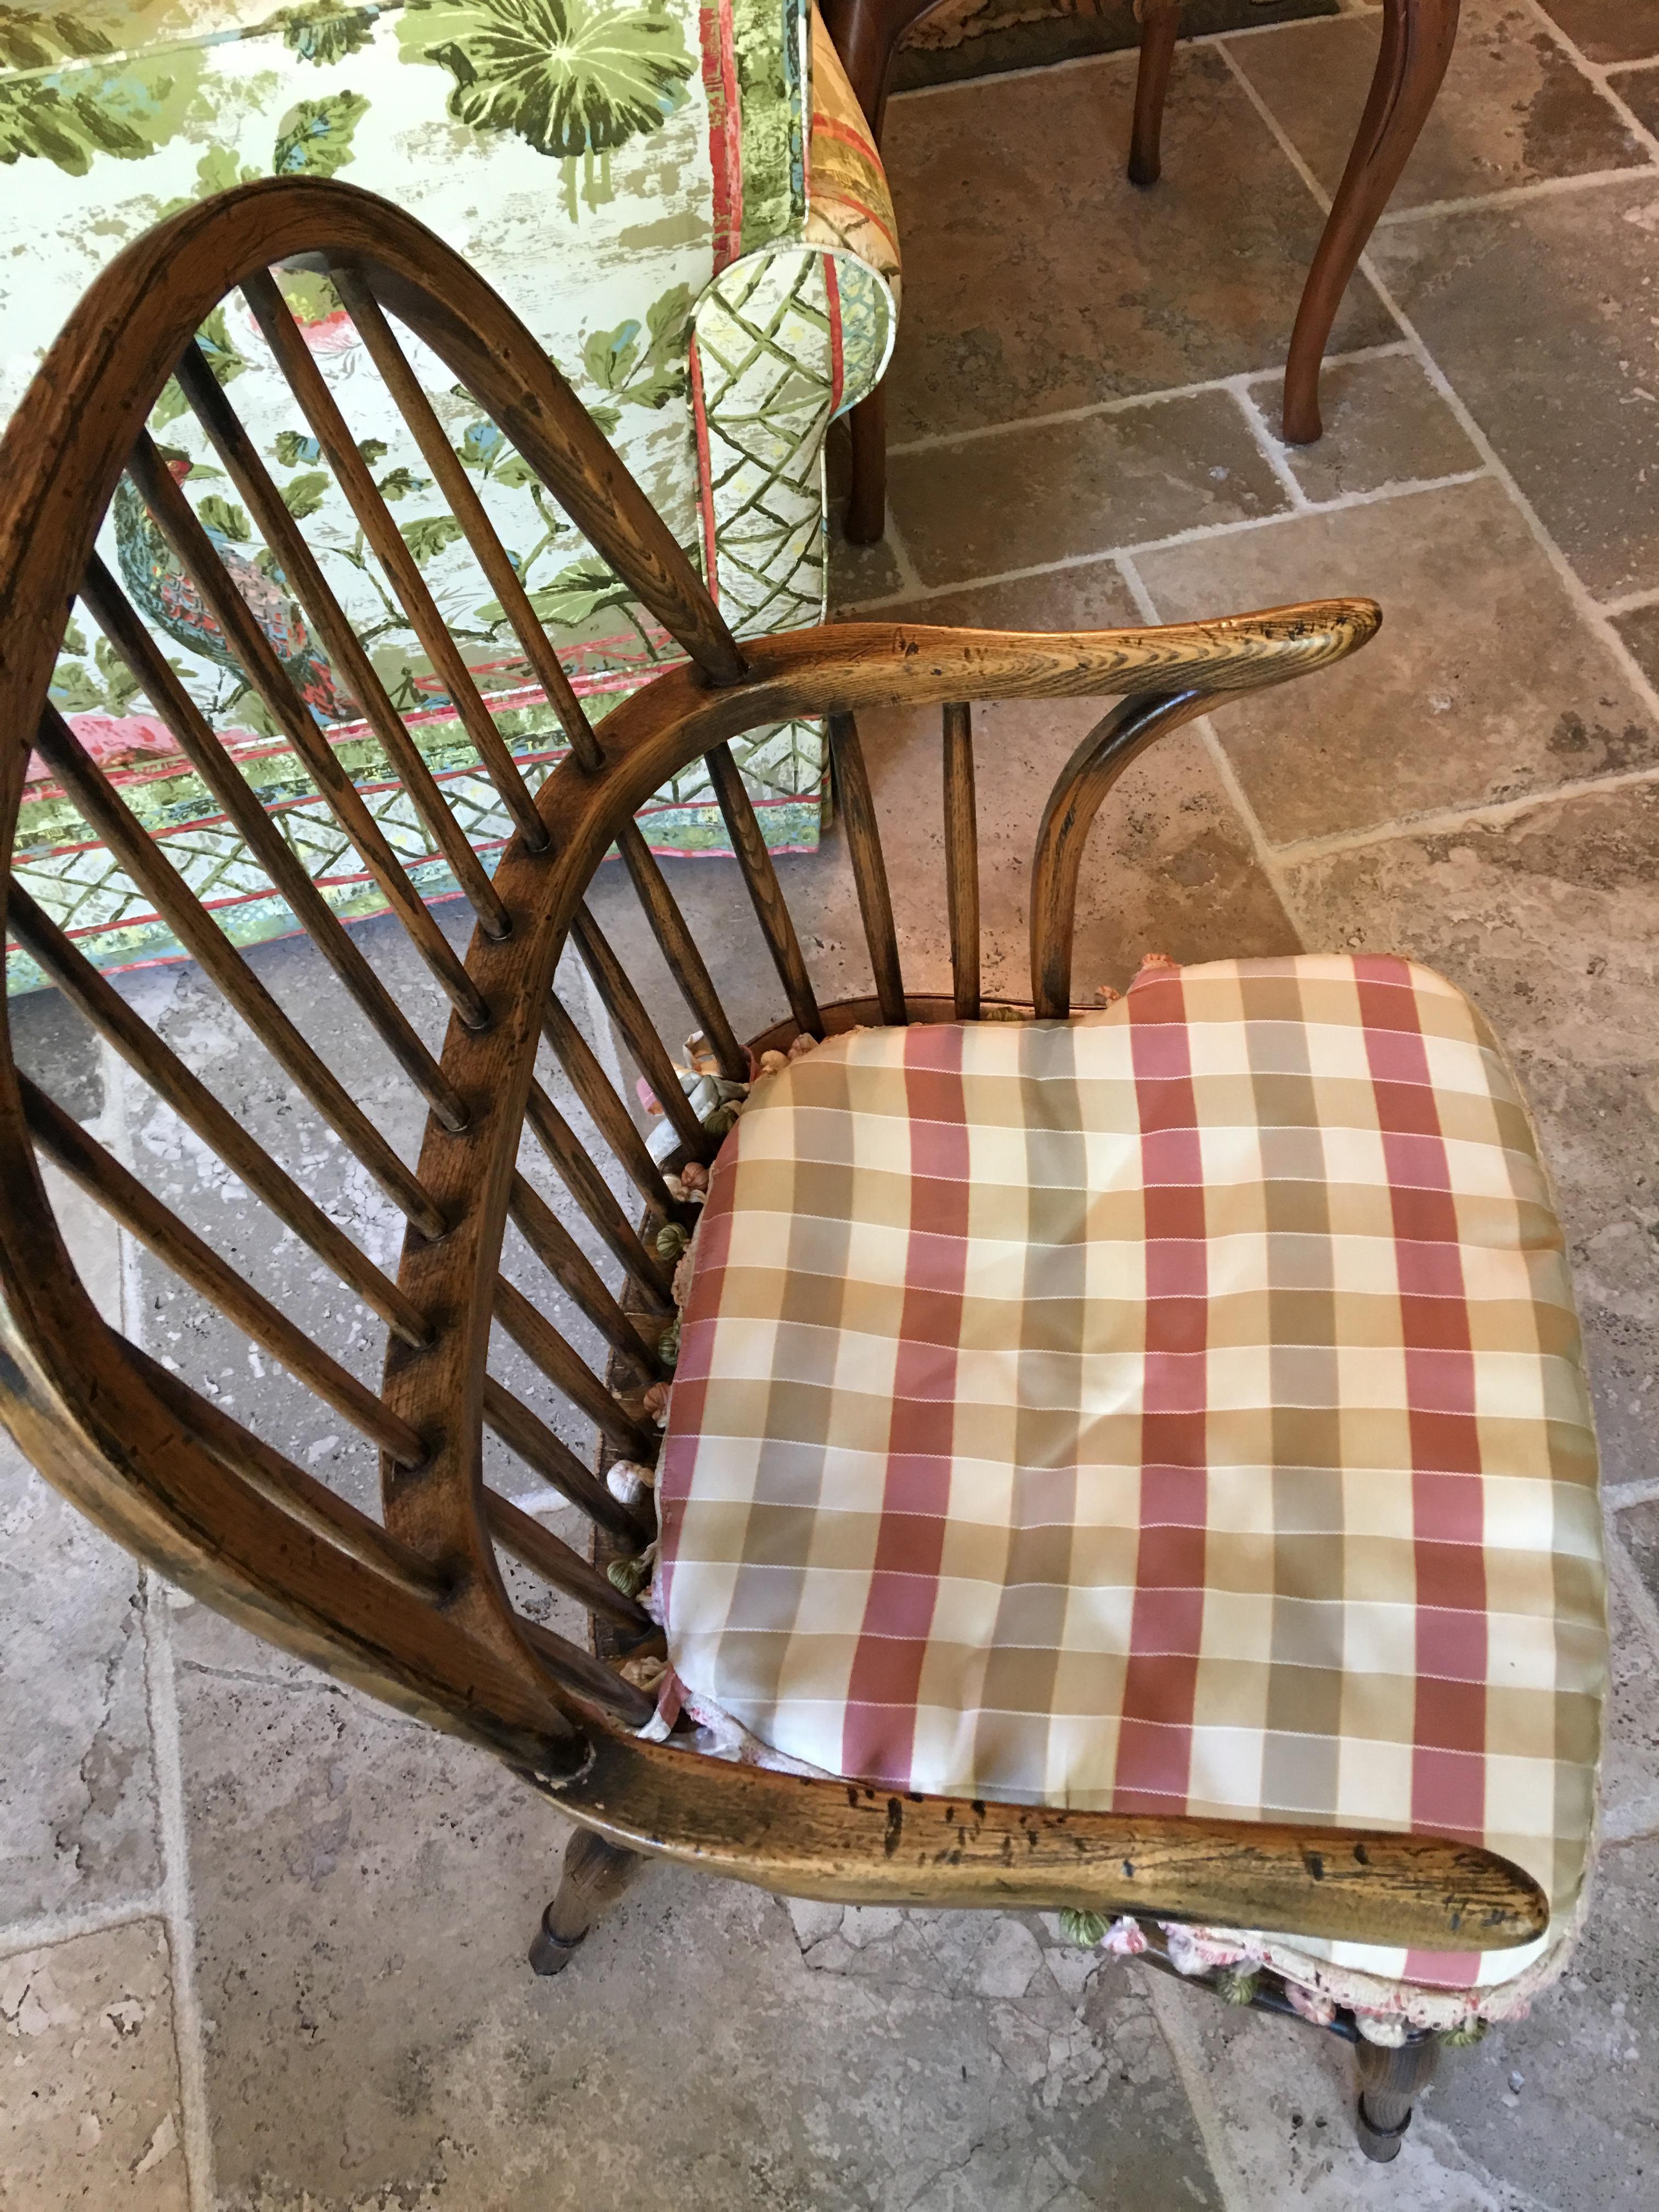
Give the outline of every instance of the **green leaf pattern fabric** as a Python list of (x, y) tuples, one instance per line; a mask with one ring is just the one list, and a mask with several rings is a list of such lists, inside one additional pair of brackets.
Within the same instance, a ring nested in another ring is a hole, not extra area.
[[(892, 304), (885, 277), (805, 240), (805, 0), (431, 0), (345, 8), (321, 0), (272, 11), (235, 0), (120, 0), (81, 14), (0, 8), (0, 423), (94, 275), (129, 240), (180, 206), (261, 175), (333, 175), (386, 194), (464, 252), (537, 334), (686, 549), (741, 634), (821, 619), (823, 585), (823, 434), (833, 409), (862, 396), (891, 346)], [(198, 339), (487, 865), (511, 830), (399, 603), (245, 307), (233, 295)], [(562, 757), (565, 739), (461, 533), (325, 276), (281, 271), (280, 288), (422, 574), (532, 786)], [(536, 477), (436, 359), (409, 338), (410, 358), (591, 714), (597, 720), (678, 651), (556, 507)], [(292, 918), (184, 763), (118, 658), (82, 612), (58, 665), (53, 697), (233, 938), (246, 943), (292, 927)], [(456, 890), (386, 759), (338, 688), (281, 574), (172, 381), (152, 412), (150, 430), (277, 651), (426, 896)], [(380, 896), (239, 670), (215, 653), (181, 586), (162, 573), (143, 611), (172, 664), (337, 910), (348, 918), (380, 910)], [(106, 965), (152, 959), (178, 948), (55, 788), (38, 776), (26, 790), (17, 861), (33, 894)], [(757, 731), (736, 750), (774, 850), (811, 849), (818, 838), (824, 747), (816, 724)], [(727, 839), (700, 763), (655, 797), (641, 820), (659, 852), (721, 851)], [(136, 495), (116, 499), (99, 550), (128, 583), (170, 560)], [(715, 167), (709, 85), (741, 83), (739, 205)], [(834, 277), (842, 301), (867, 280), (863, 352), (836, 361)], [(33, 988), (40, 978), (13, 951), (8, 988)], [(692, 350), (701, 362), (702, 422), (693, 394)]]

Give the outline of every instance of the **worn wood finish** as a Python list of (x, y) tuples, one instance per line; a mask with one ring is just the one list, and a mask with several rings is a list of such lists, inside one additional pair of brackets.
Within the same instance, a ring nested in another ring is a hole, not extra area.
[(1066, 1907), (1232, 1926), (1285, 1929), (1338, 1940), (1368, 1941), (1385, 1912), (1401, 1942), (1439, 1943), (1454, 1929), (1467, 1948), (1502, 1948), (1534, 1940), (1547, 1923), (1547, 1905), (1534, 1882), (1494, 1855), (1437, 1839), (1322, 1827), (1068, 1811), (911, 1795), (714, 1762), (665, 1746), (607, 1738), (596, 1743), (593, 1765), (560, 1794), (564, 1808), (617, 1844), (673, 1857), (788, 1895), (894, 1905), (951, 1902), (1014, 1909)]
[[(630, 1549), (651, 1528), (486, 1370), (491, 1318), (501, 1314), (574, 1404), (636, 1457), (653, 1456), (658, 1437), (590, 1373), (525, 1294), (499, 1279), (508, 1216), (532, 1219), (516, 1161), (526, 1123), (638, 1294), (667, 1315), (668, 1271), (626, 1223), (604, 1178), (534, 1079), (556, 963), (605, 857), (651, 793), (696, 758), (708, 758), (795, 1030), (845, 1027), (847, 1008), (819, 1009), (782, 893), (726, 745), (746, 730), (800, 715), (850, 715), (863, 705), (942, 706), (981, 698), (1138, 695), (1066, 772), (1044, 826), (1040, 990), (1054, 999), (1064, 953), (1053, 908), (1107, 781), (1129, 750), (1189, 708), (1328, 665), (1366, 641), (1377, 619), (1368, 603), (1340, 601), (1214, 623), (1051, 636), (866, 623), (735, 647), (678, 552), (557, 376), (475, 279), (406, 218), (342, 185), (258, 185), (175, 217), (100, 279), (0, 447), (0, 730), (35, 727), (69, 604), (123, 461), (194, 328), (226, 289), (296, 254), (349, 270), (441, 356), (698, 665), (670, 669), (606, 717), (601, 767), (564, 762), (537, 795), (542, 840), (515, 839), (493, 882), (508, 933), (477, 932), (465, 966), (489, 1026), (451, 1018), (441, 1066), (460, 1115), (428, 1116), (416, 1185), (438, 1225), (406, 1235), (397, 1286), (431, 1340), (389, 1343), (380, 1412), (386, 1545), (340, 1525), (272, 1466), (256, 1482), (230, 1416), (201, 1413), (147, 1371), (94, 1313), (69, 1264), (33, 1160), (31, 1121), (68, 1158), (89, 1140), (0, 1064), (0, 1321), (10, 1423), (52, 1479), (167, 1573), (404, 1706), (486, 1744), (554, 1792), (568, 1814), (618, 1850), (659, 1851), (788, 1893), (894, 1903), (1083, 1905), (1444, 1948), (1531, 1941), (1545, 1912), (1534, 1885), (1493, 1856), (1432, 1840), (899, 1798), (849, 1784), (769, 1774), (633, 1741), (653, 1700), (601, 1661), (514, 1612), (495, 1550), (517, 1547), (557, 1588), (580, 1582), (605, 1621), (636, 1621), (489, 1496), (481, 1474), (483, 1425)], [(0, 799), (15, 821), (23, 743), (0, 750)], [(234, 1319), (251, 1293), (200, 1268), (205, 1295)], [(896, 1000), (899, 1012), (948, 1018), (953, 1000)], [(665, 908), (651, 918), (665, 950), (678, 926)], [(441, 1600), (410, 1585), (424, 1571), (441, 1581)], [(117, 1188), (141, 1234), (141, 1197)]]
[[(146, 434), (136, 444), (128, 470), (146, 505), (196, 586), (224, 638), (434, 976), (464, 1019), (478, 1027), (489, 1018), (464, 967), (448, 944), (271, 647), (255, 614), (230, 577), (193, 508)], [(292, 854), (287, 869), (299, 899), (296, 915), (434, 1111), (451, 1116), (459, 1110), (434, 1060)]]
[(50, 707), (40, 717), (36, 743), (44, 761), (82, 816), (224, 996), (400, 1209), (428, 1235), (441, 1236), (447, 1224), (438, 1206), (282, 1010), (191, 894), (158, 845), (148, 839), (104, 775)]
[(1389, 2162), (1397, 2157), (1411, 2121), (1415, 2101), (1430, 2085), (1437, 2071), (1442, 2045), (1440, 2036), (1427, 2033), (1396, 2047), (1376, 2045), (1362, 2039), (1355, 2044), (1356, 2069), (1359, 2088), (1356, 2114), (1356, 2131), (1364, 2154), (1376, 2162)]
[[(456, 819), (327, 580), (298, 523), (289, 512), (255, 447), (209, 368), (198, 343), (191, 344), (181, 357), (176, 373), (191, 410), (213, 445), (347, 690), (359, 702), (482, 926), (498, 938), (506, 929), (506, 918), (486, 872)], [(480, 1007), (471, 1015), (475, 1023), (485, 1018)]]
[(592, 1563), (530, 1516), (496, 1492), (486, 1489), (483, 1497), (485, 1520), (494, 1539), (553, 1587), (575, 1597), (592, 1613), (601, 1614), (638, 1636), (648, 1636), (656, 1626), (644, 1608), (611, 1583)]
[(981, 980), (978, 850), (975, 768), (970, 708), (965, 702), (947, 702), (943, 708), (944, 793), (947, 908), (952, 969), (954, 1015), (958, 1021), (977, 1019), (980, 1012)]
[(1033, 863), (1031, 902), (1031, 969), (1034, 1005), (1038, 1018), (1063, 1018), (1070, 1010), (1070, 989), (1079, 875), (1089, 831), (1108, 792), (1129, 763), (1158, 737), (1205, 710), (1206, 701), (1201, 690), (1126, 700), (1089, 733), (1075, 750), (1052, 791), (1040, 826)]
[(687, 1156), (701, 1162), (711, 1161), (719, 1146), (702, 1127), (681, 1085), (679, 1078), (637, 992), (586, 905), (572, 922), (572, 939), (607, 1011), (614, 1021), (635, 1063), (678, 1135)]
[(866, 761), (854, 717), (850, 713), (831, 715), (828, 727), (832, 768), (876, 989), (884, 1023), (902, 1026), (906, 1021), (905, 1000), (889, 884)]
[(430, 1340), (431, 1326), (398, 1288), (246, 1132), (14, 879), (9, 889), (5, 918), (10, 933), (128, 1064), (237, 1176), (377, 1314), (412, 1344)]
[(729, 1080), (748, 1081), (750, 1071), (745, 1053), (738, 1041), (708, 968), (637, 823), (631, 818), (618, 826), (616, 843), (643, 911), (678, 989), (715, 1054), (722, 1074)]
[(793, 924), (774, 865), (728, 746), (723, 742), (711, 749), (706, 758), (714, 791), (767, 947), (799, 1028), (813, 1035), (819, 1034), (815, 997)]
[(615, 1905), (647, 1863), (636, 1853), (617, 1849), (591, 1831), (579, 1828), (567, 1846), (559, 1889), (547, 1908), (528, 1959), (538, 1976), (548, 1977), (563, 1971), (594, 1923)]

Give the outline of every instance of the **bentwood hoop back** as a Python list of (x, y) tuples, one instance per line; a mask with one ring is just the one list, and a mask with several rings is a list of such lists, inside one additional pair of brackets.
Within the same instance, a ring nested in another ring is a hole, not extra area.
[[(6, 1419), (25, 1452), (91, 1516), (169, 1577), (269, 1638), (426, 1721), (492, 1748), (610, 1844), (665, 1854), (787, 1893), (874, 1901), (1088, 1907), (1431, 1946), (1474, 1924), (1490, 1943), (1523, 1942), (1544, 1924), (1536, 1885), (1491, 1853), (1429, 1838), (929, 1800), (716, 1762), (635, 1735), (653, 1704), (615, 1660), (662, 1647), (638, 1601), (484, 1481), (484, 1431), (589, 1516), (608, 1550), (636, 1551), (649, 1523), (489, 1367), (493, 1322), (599, 1439), (599, 1468), (657, 1449), (644, 1393), (662, 1377), (671, 1285), (655, 1232), (690, 1215), (556, 988), (561, 953), (573, 947), (679, 1142), (666, 1164), (711, 1159), (718, 1141), (692, 1110), (630, 975), (585, 902), (614, 847), (693, 1020), (726, 1078), (743, 1081), (751, 1063), (633, 814), (672, 774), (705, 757), (776, 985), (775, 1041), (850, 1027), (981, 1016), (972, 699), (1121, 697), (1061, 772), (1041, 826), (1031, 884), (1031, 1006), (1040, 1017), (1068, 1012), (1078, 872), (1091, 823), (1122, 767), (1156, 737), (1228, 696), (1322, 667), (1365, 642), (1378, 619), (1369, 602), (1337, 601), (1199, 624), (1048, 636), (865, 624), (737, 643), (668, 531), (522, 325), (450, 250), (396, 209), (342, 185), (259, 184), (189, 209), (137, 242), (94, 286), (19, 409), (0, 455), (0, 678), (7, 838), (13, 838), (30, 748), (258, 1042), (404, 1218), (396, 1277), (380, 1267), (16, 884), (7, 929), (118, 1054), (384, 1328), (379, 1388), (296, 1322), (0, 1054), (0, 1255)], [(425, 1115), (417, 1158), (404, 1158), (353, 1091), (353, 1054), (325, 1052), (263, 983), (47, 700), (70, 611), (94, 623), (246, 840)], [(450, 1008), (440, 1051), (319, 893), (94, 549), (125, 471)], [(195, 340), (199, 325), (239, 289), (518, 833), (487, 874)], [(299, 263), (330, 276), (562, 722), (570, 754), (533, 794), (387, 511), (270, 273)], [(70, 1261), (37, 1162), (49, 1161), (381, 1455), (382, 1517), (361, 1511), (98, 1314)], [(410, 364), (410, 333), (493, 419), (557, 503), (685, 656), (592, 727)], [(453, 950), (301, 698), (144, 425), (173, 376), (283, 579), (399, 775), (477, 919), (465, 958)], [(828, 715), (837, 788), (871, 958), (872, 997), (823, 1005), (727, 741), (757, 725)], [(856, 710), (885, 703), (939, 705), (952, 999), (908, 995)], [(600, 1375), (501, 1263), (507, 1223), (606, 1347)], [(594, 1649), (552, 1632), (514, 1605), (498, 1554), (590, 1608)], [(548, 1048), (611, 1154), (590, 1156), (537, 1072)], [(547, 1197), (562, 1186), (586, 1224), (579, 1238)]]

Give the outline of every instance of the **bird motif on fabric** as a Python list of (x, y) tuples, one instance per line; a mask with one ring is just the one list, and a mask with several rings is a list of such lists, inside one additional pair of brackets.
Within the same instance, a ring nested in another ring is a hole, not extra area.
[[(123, 476), (115, 495), (112, 512), (119, 567), (136, 605), (173, 640), (246, 680), (247, 673), (191, 574), (184, 568), (130, 477)], [(337, 687), (329, 664), (313, 644), (301, 609), (275, 580), (235, 550), (222, 532), (204, 524), (208, 536), (229, 576), (301, 696), (319, 723), (354, 720), (358, 710)], [(182, 485), (193, 468), (190, 456), (176, 447), (161, 447), (161, 455), (175, 482)]]

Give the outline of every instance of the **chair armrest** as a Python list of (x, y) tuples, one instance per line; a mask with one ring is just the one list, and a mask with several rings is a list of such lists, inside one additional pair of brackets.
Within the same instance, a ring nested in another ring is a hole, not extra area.
[(1494, 1853), (1438, 1838), (1333, 1828), (1100, 1813), (893, 1793), (863, 1784), (783, 1773), (596, 1731), (592, 1763), (568, 1785), (541, 1785), (569, 1815), (621, 1846), (680, 1861), (785, 1895), (883, 1905), (1091, 1910), (1369, 1943), (1473, 1951), (1506, 1949), (1535, 1941), (1548, 1927), (1548, 1903), (1532, 1878)]

